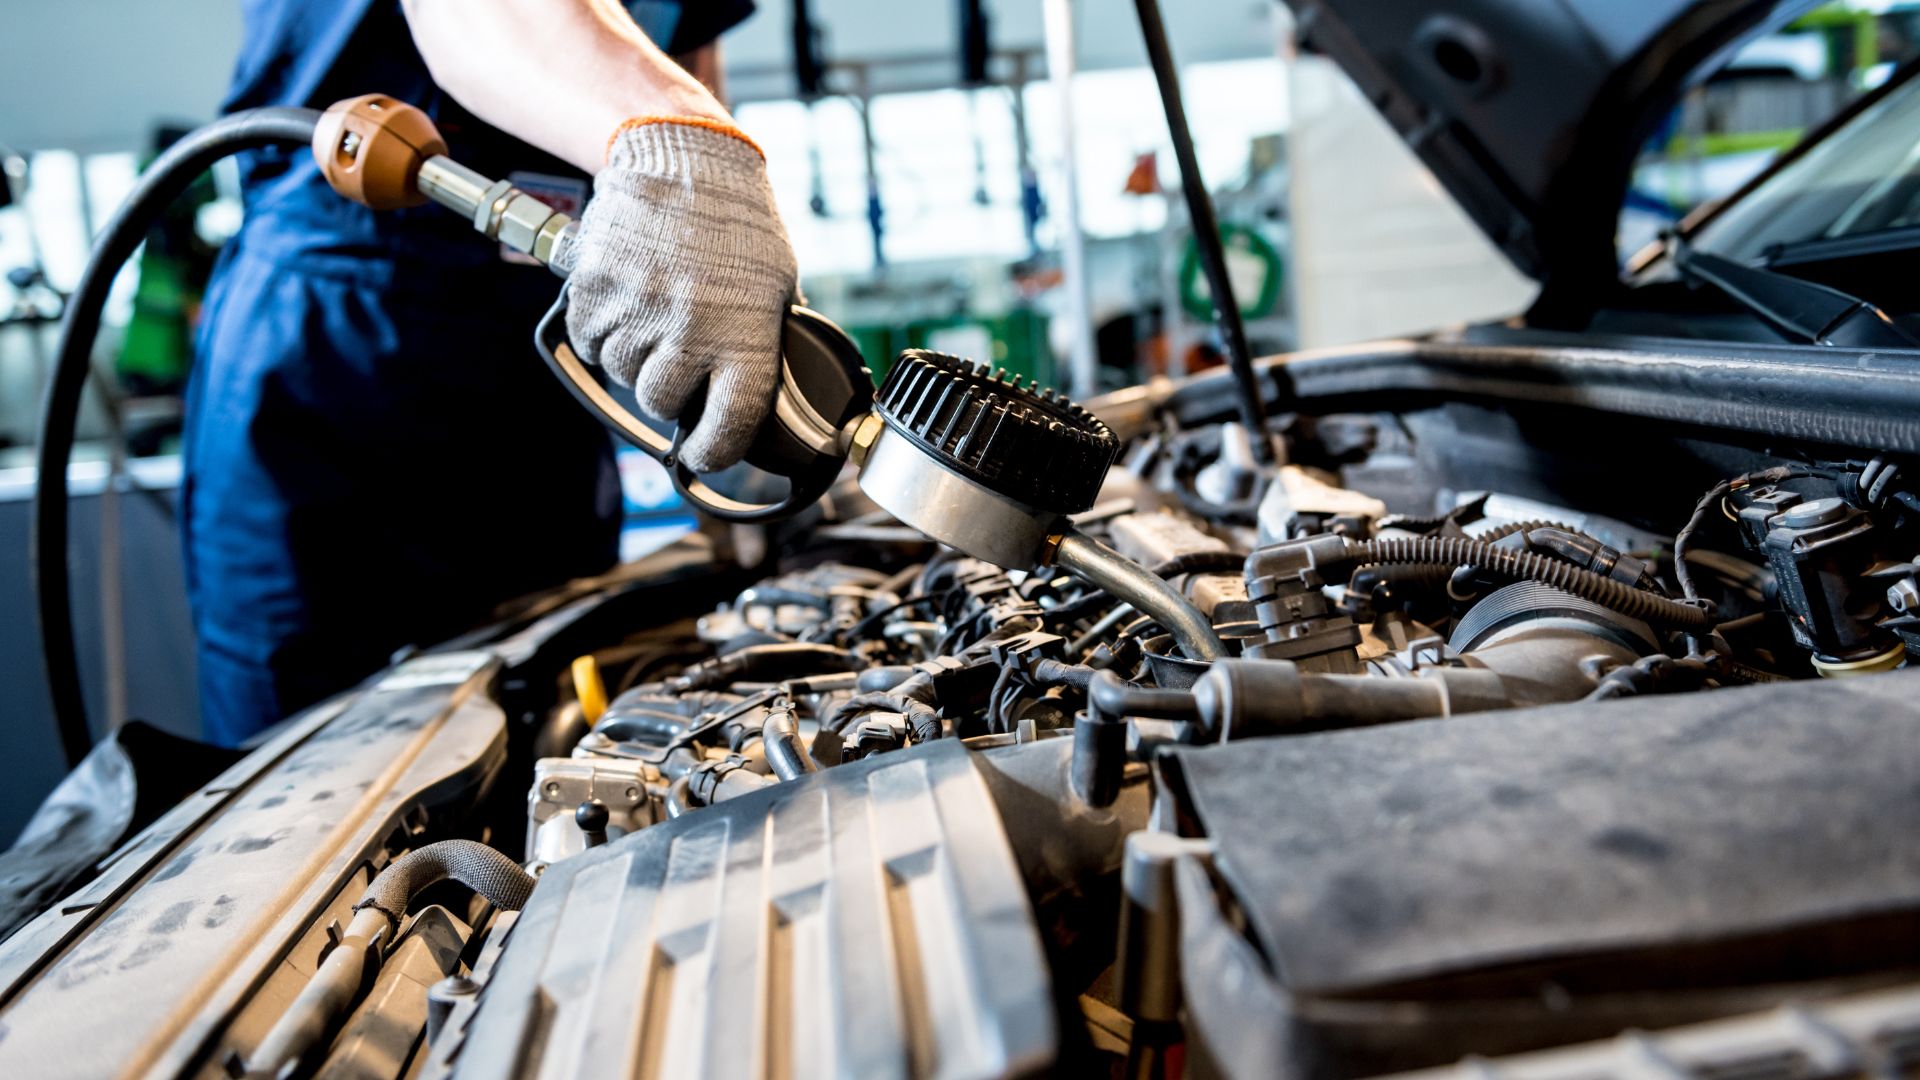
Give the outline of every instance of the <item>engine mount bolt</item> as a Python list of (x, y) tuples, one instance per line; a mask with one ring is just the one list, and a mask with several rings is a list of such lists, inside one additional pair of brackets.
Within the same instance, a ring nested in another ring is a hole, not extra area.
[(1911, 614), (1920, 613), (1920, 583), (1916, 583), (1914, 578), (1908, 577), (1895, 582), (1887, 591), (1887, 600), (1890, 606), (1902, 614)]

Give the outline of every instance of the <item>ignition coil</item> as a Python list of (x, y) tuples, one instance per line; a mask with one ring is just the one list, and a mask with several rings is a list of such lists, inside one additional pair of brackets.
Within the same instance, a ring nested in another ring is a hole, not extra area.
[(1737, 517), (1750, 546), (1766, 558), (1778, 584), (1778, 594), (1796, 642), (1811, 652), (1814, 668), (1825, 676), (1889, 669), (1905, 658), (1902, 644), (1878, 624), (1886, 613), (1886, 586), (1868, 575), (1882, 559), (1879, 549), (1883, 534), (1869, 512), (1835, 497), (1807, 500), (1799, 493), (1768, 487), (1746, 497)]

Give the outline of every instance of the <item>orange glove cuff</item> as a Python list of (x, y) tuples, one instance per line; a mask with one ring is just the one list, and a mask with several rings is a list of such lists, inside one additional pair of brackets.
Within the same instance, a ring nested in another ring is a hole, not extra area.
[(646, 125), (657, 124), (670, 124), (705, 129), (733, 137), (747, 144), (764, 160), (765, 153), (754, 140), (733, 124), (711, 118), (681, 115), (645, 115), (628, 119), (620, 124), (609, 137), (603, 156), (610, 155), (614, 141), (625, 131)]

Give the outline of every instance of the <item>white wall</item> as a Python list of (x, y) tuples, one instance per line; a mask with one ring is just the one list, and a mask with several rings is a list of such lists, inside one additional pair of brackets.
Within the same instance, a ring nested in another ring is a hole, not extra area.
[[(204, 121), (212, 116), (225, 88), (239, 39), (239, 0), (5, 0), (0, 5), (0, 142), (21, 149), (66, 148), (89, 151), (139, 148), (156, 120)], [(815, 17), (826, 29), (829, 54), (840, 59), (955, 52), (957, 16), (954, 0), (815, 0)], [(1207, 0), (1166, 5), (1174, 46), (1182, 62), (1271, 55), (1270, 0)], [(1088, 68), (1144, 64), (1131, 0), (1080, 0), (1081, 48)], [(730, 64), (761, 66), (787, 63), (789, 0), (761, 0), (761, 11), (727, 39)], [(997, 48), (1040, 46), (1040, 4), (1035, 0), (990, 0)]]
[[(824, 46), (830, 60), (922, 54), (957, 55), (957, 3), (953, 0), (812, 0), (813, 19), (824, 28)], [(1172, 0), (1162, 4), (1174, 53), (1182, 63), (1273, 55), (1275, 0)], [(1079, 0), (1076, 8), (1080, 62), (1083, 69), (1136, 66), (1146, 64), (1132, 0)], [(747, 65), (786, 64), (789, 58), (790, 0), (759, 0), (760, 12), (726, 40), (730, 63)], [(995, 49), (1041, 48), (1043, 41), (1040, 0), (987, 0)]]
[(227, 84), (240, 36), (239, 0), (5, 0), (0, 5), (0, 142), (21, 150), (65, 148), (89, 152), (143, 148), (155, 121), (181, 120), (196, 124), (211, 118)]

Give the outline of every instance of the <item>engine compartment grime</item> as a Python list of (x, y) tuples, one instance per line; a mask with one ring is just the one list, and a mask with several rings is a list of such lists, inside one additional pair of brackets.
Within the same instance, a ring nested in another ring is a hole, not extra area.
[[(1104, 400), (1121, 453), (1086, 511), (1058, 515), (1028, 566), (999, 566), (902, 527), (846, 479), (808, 521), (695, 534), (614, 574), (524, 602), (497, 625), (417, 656), (295, 724), (96, 868), (74, 894), (0, 944), (0, 1073), (46, 1058), (84, 1016), (93, 1065), (146, 1056), (165, 1074), (438, 1076), (743, 1074), (966, 1075), (1115, 1069), (1345, 1078), (1581, 1044), (1625, 1030), (1709, 1024), (1802, 1000), (1911, 1018), (1920, 882), (1904, 846), (1920, 816), (1901, 779), (1914, 769), (1906, 649), (1917, 641), (1916, 494), (1891, 453), (1647, 429), (1609, 456), (1591, 452), (1609, 420), (1574, 409), (1458, 402), (1288, 416), (1275, 427), (1276, 464), (1256, 464), (1224, 411), (1188, 392), (1136, 407)], [(196, 985), (193, 1008), (131, 1021), (99, 996), (132, 986)]]

